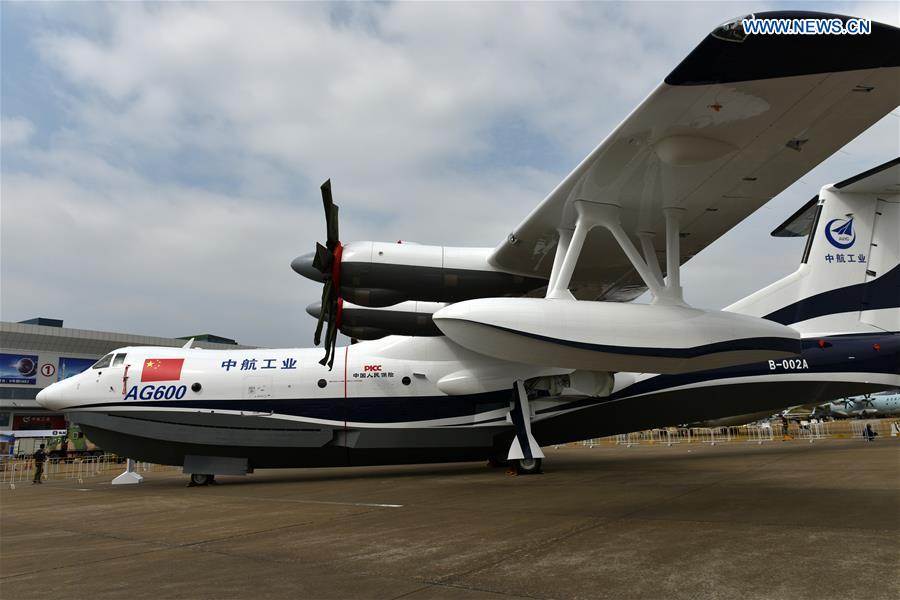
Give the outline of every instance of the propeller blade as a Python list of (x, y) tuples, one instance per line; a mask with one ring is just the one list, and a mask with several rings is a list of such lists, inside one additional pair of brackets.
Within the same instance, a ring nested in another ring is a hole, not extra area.
[(327, 233), (327, 244), (332, 248), (339, 243), (339, 208), (336, 204), (331, 206), (330, 217), (326, 219)]
[(332, 252), (327, 248), (318, 243), (317, 242), (316, 247), (315, 255), (313, 259), (313, 267), (315, 268), (324, 275), (330, 276), (332, 268), (333, 256)]
[[(314, 341), (317, 346), (322, 342), (326, 354), (320, 362), (331, 370), (333, 366), (340, 313), (339, 282), (341, 247), (339, 236), (339, 207), (333, 203), (330, 178), (320, 186), (325, 214), (327, 238), (325, 246), (317, 242), (315, 253), (312, 258), (311, 267), (322, 274), (323, 286), (321, 301), (319, 305)], [(308, 264), (300, 260), (296, 269), (303, 274), (303, 268)]]
[(323, 289), (321, 301), (321, 309), (318, 317), (316, 330), (314, 334), (314, 342), (317, 347), (321, 341), (321, 335), (324, 321), (328, 320), (328, 316), (331, 311), (331, 303), (330, 294), (331, 296), (332, 283), (330, 279), (327, 279), (323, 285)]
[(327, 242), (329, 249), (333, 249), (335, 245), (339, 242), (339, 232), (338, 219), (339, 213), (338, 206), (334, 204), (331, 189), (331, 183), (330, 179), (322, 184), (321, 189), (326, 220)]
[(324, 366), (328, 366), (330, 371), (332, 369), (335, 356), (335, 350), (337, 333), (336, 326), (336, 320), (332, 318), (328, 322), (324, 347), (325, 345), (326, 354), (319, 362)]
[(330, 218), (330, 208), (333, 204), (333, 201), (331, 189), (331, 181), (329, 177), (320, 187), (321, 192), (323, 200), (323, 204), (325, 208), (326, 219)]

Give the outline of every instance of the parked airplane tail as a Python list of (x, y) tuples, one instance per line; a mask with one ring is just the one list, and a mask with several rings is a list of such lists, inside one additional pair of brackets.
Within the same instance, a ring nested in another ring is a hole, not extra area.
[(803, 335), (819, 334), (900, 332), (900, 194), (900, 157), (844, 181), (823, 187), (818, 195), (772, 232), (775, 237), (808, 236), (801, 264), (797, 271), (735, 303), (723, 310), (766, 318), (799, 329)]

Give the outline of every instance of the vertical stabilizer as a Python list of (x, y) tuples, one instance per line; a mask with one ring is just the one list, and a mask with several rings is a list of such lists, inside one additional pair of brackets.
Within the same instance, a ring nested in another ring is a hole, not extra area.
[(828, 334), (900, 331), (900, 195), (900, 157), (842, 182), (823, 187), (817, 197), (772, 233), (776, 236), (809, 235), (802, 262), (796, 272), (724, 309), (724, 310), (766, 318), (795, 328), (806, 334)]

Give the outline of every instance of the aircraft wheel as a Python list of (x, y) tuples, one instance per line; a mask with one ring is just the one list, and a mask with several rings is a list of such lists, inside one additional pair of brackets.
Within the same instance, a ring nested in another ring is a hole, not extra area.
[(516, 471), (519, 475), (526, 475), (542, 473), (541, 466), (542, 468), (542, 459), (538, 458), (533, 458), (527, 459), (520, 459), (515, 461)]
[(191, 474), (190, 479), (190, 486), (205, 486), (209, 484), (214, 480), (214, 476), (209, 474)]

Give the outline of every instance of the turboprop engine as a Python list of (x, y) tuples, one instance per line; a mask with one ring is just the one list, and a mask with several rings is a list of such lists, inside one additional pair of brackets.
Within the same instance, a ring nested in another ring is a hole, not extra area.
[[(432, 314), (446, 305), (442, 303), (409, 301), (383, 308), (374, 308), (356, 305), (349, 302), (343, 302), (339, 330), (346, 336), (361, 340), (374, 340), (390, 335), (423, 336), (442, 336), (442, 332), (436, 327), (432, 319)], [(318, 320), (321, 314), (321, 303), (315, 302), (306, 307), (306, 312)]]
[(680, 305), (654, 305), (532, 298), (489, 298), (452, 304), (433, 314), (434, 323), (453, 341), (473, 351), (507, 360), (550, 367), (564, 367), (594, 371), (627, 371), (671, 374), (732, 366), (760, 361), (799, 356), (801, 349), (800, 334), (792, 328), (764, 319), (721, 311), (707, 311)]
[[(494, 248), (443, 247), (403, 242), (391, 243), (359, 241), (343, 244), (340, 258), (340, 298), (359, 306), (372, 307), (387, 307), (406, 301), (441, 302), (456, 302), (480, 297), (522, 296), (546, 286), (547, 280), (516, 275), (499, 271), (489, 264), (488, 259)], [(315, 281), (323, 281), (323, 272), (314, 266), (315, 252), (296, 257), (290, 265), (297, 273)]]

